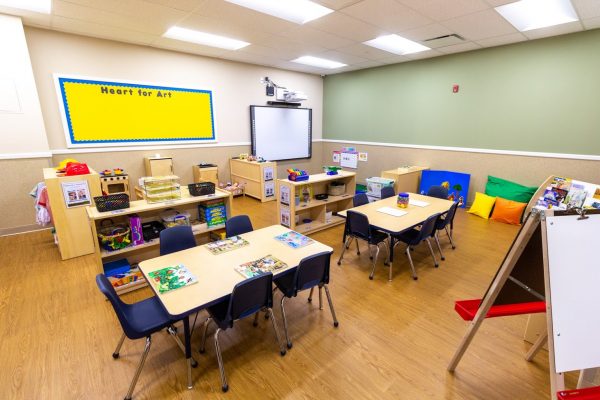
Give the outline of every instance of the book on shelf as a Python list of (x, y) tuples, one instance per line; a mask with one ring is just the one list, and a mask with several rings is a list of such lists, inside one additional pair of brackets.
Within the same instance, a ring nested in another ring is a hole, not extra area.
[(250, 278), (264, 273), (273, 272), (280, 269), (287, 267), (287, 265), (282, 261), (271, 255), (267, 255), (257, 260), (247, 262), (235, 267), (236, 271), (246, 278)]
[(164, 293), (183, 287), (188, 286), (197, 282), (197, 279), (184, 265), (180, 264), (179, 265), (171, 266), (160, 269), (149, 273), (149, 277), (152, 285), (157, 289), (160, 294)]
[(314, 242), (313, 240), (306, 236), (300, 233), (294, 231), (290, 231), (276, 236), (275, 235), (275, 239), (284, 243), (293, 248), (298, 248), (303, 247), (310, 244)]
[(213, 254), (219, 254), (231, 251), (249, 244), (249, 242), (240, 236), (234, 236), (225, 239), (206, 244), (205, 247)]

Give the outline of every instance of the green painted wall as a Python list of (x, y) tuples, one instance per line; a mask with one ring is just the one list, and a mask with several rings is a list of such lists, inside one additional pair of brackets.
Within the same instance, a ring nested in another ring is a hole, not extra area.
[[(453, 55), (328, 76), (324, 80), (324, 105), (323, 138), (330, 139), (511, 150), (583, 154), (600, 154), (600, 29), (558, 37)], [(452, 84), (460, 84), (460, 93), (452, 94)]]

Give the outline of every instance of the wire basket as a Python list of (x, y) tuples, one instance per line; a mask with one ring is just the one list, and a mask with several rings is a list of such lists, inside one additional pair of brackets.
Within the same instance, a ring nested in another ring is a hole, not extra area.
[(129, 199), (129, 195), (122, 193), (118, 193), (102, 196), (94, 197), (96, 207), (99, 212), (105, 212), (128, 208), (129, 208), (130, 204)]
[(215, 192), (215, 184), (211, 182), (200, 182), (198, 183), (193, 183), (188, 185), (189, 192), (191, 196), (202, 196), (212, 194), (216, 193)]

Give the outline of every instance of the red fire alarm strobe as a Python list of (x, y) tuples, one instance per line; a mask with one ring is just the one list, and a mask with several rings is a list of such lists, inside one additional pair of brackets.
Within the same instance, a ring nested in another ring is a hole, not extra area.
[(452, 92), (454, 93), (458, 93), (459, 91), (459, 86), (458, 84), (454, 84), (452, 88)]

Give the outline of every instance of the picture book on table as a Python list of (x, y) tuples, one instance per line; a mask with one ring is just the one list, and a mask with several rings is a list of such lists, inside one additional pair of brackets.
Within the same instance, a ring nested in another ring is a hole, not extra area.
[(219, 254), (231, 251), (247, 245), (250, 243), (244, 239), (240, 236), (233, 236), (231, 237), (206, 244), (207, 249), (213, 254)]
[(313, 240), (306, 236), (294, 231), (290, 231), (279, 235), (275, 237), (275, 239), (284, 243), (293, 248), (298, 248), (303, 247), (310, 244), (314, 242)]
[(196, 283), (197, 279), (186, 267), (181, 264), (164, 268), (149, 273), (150, 281), (158, 291), (161, 294)]
[(287, 267), (287, 264), (280, 260), (270, 255), (266, 256), (254, 261), (247, 262), (235, 267), (236, 271), (246, 278), (250, 278), (264, 273), (271, 272)]

